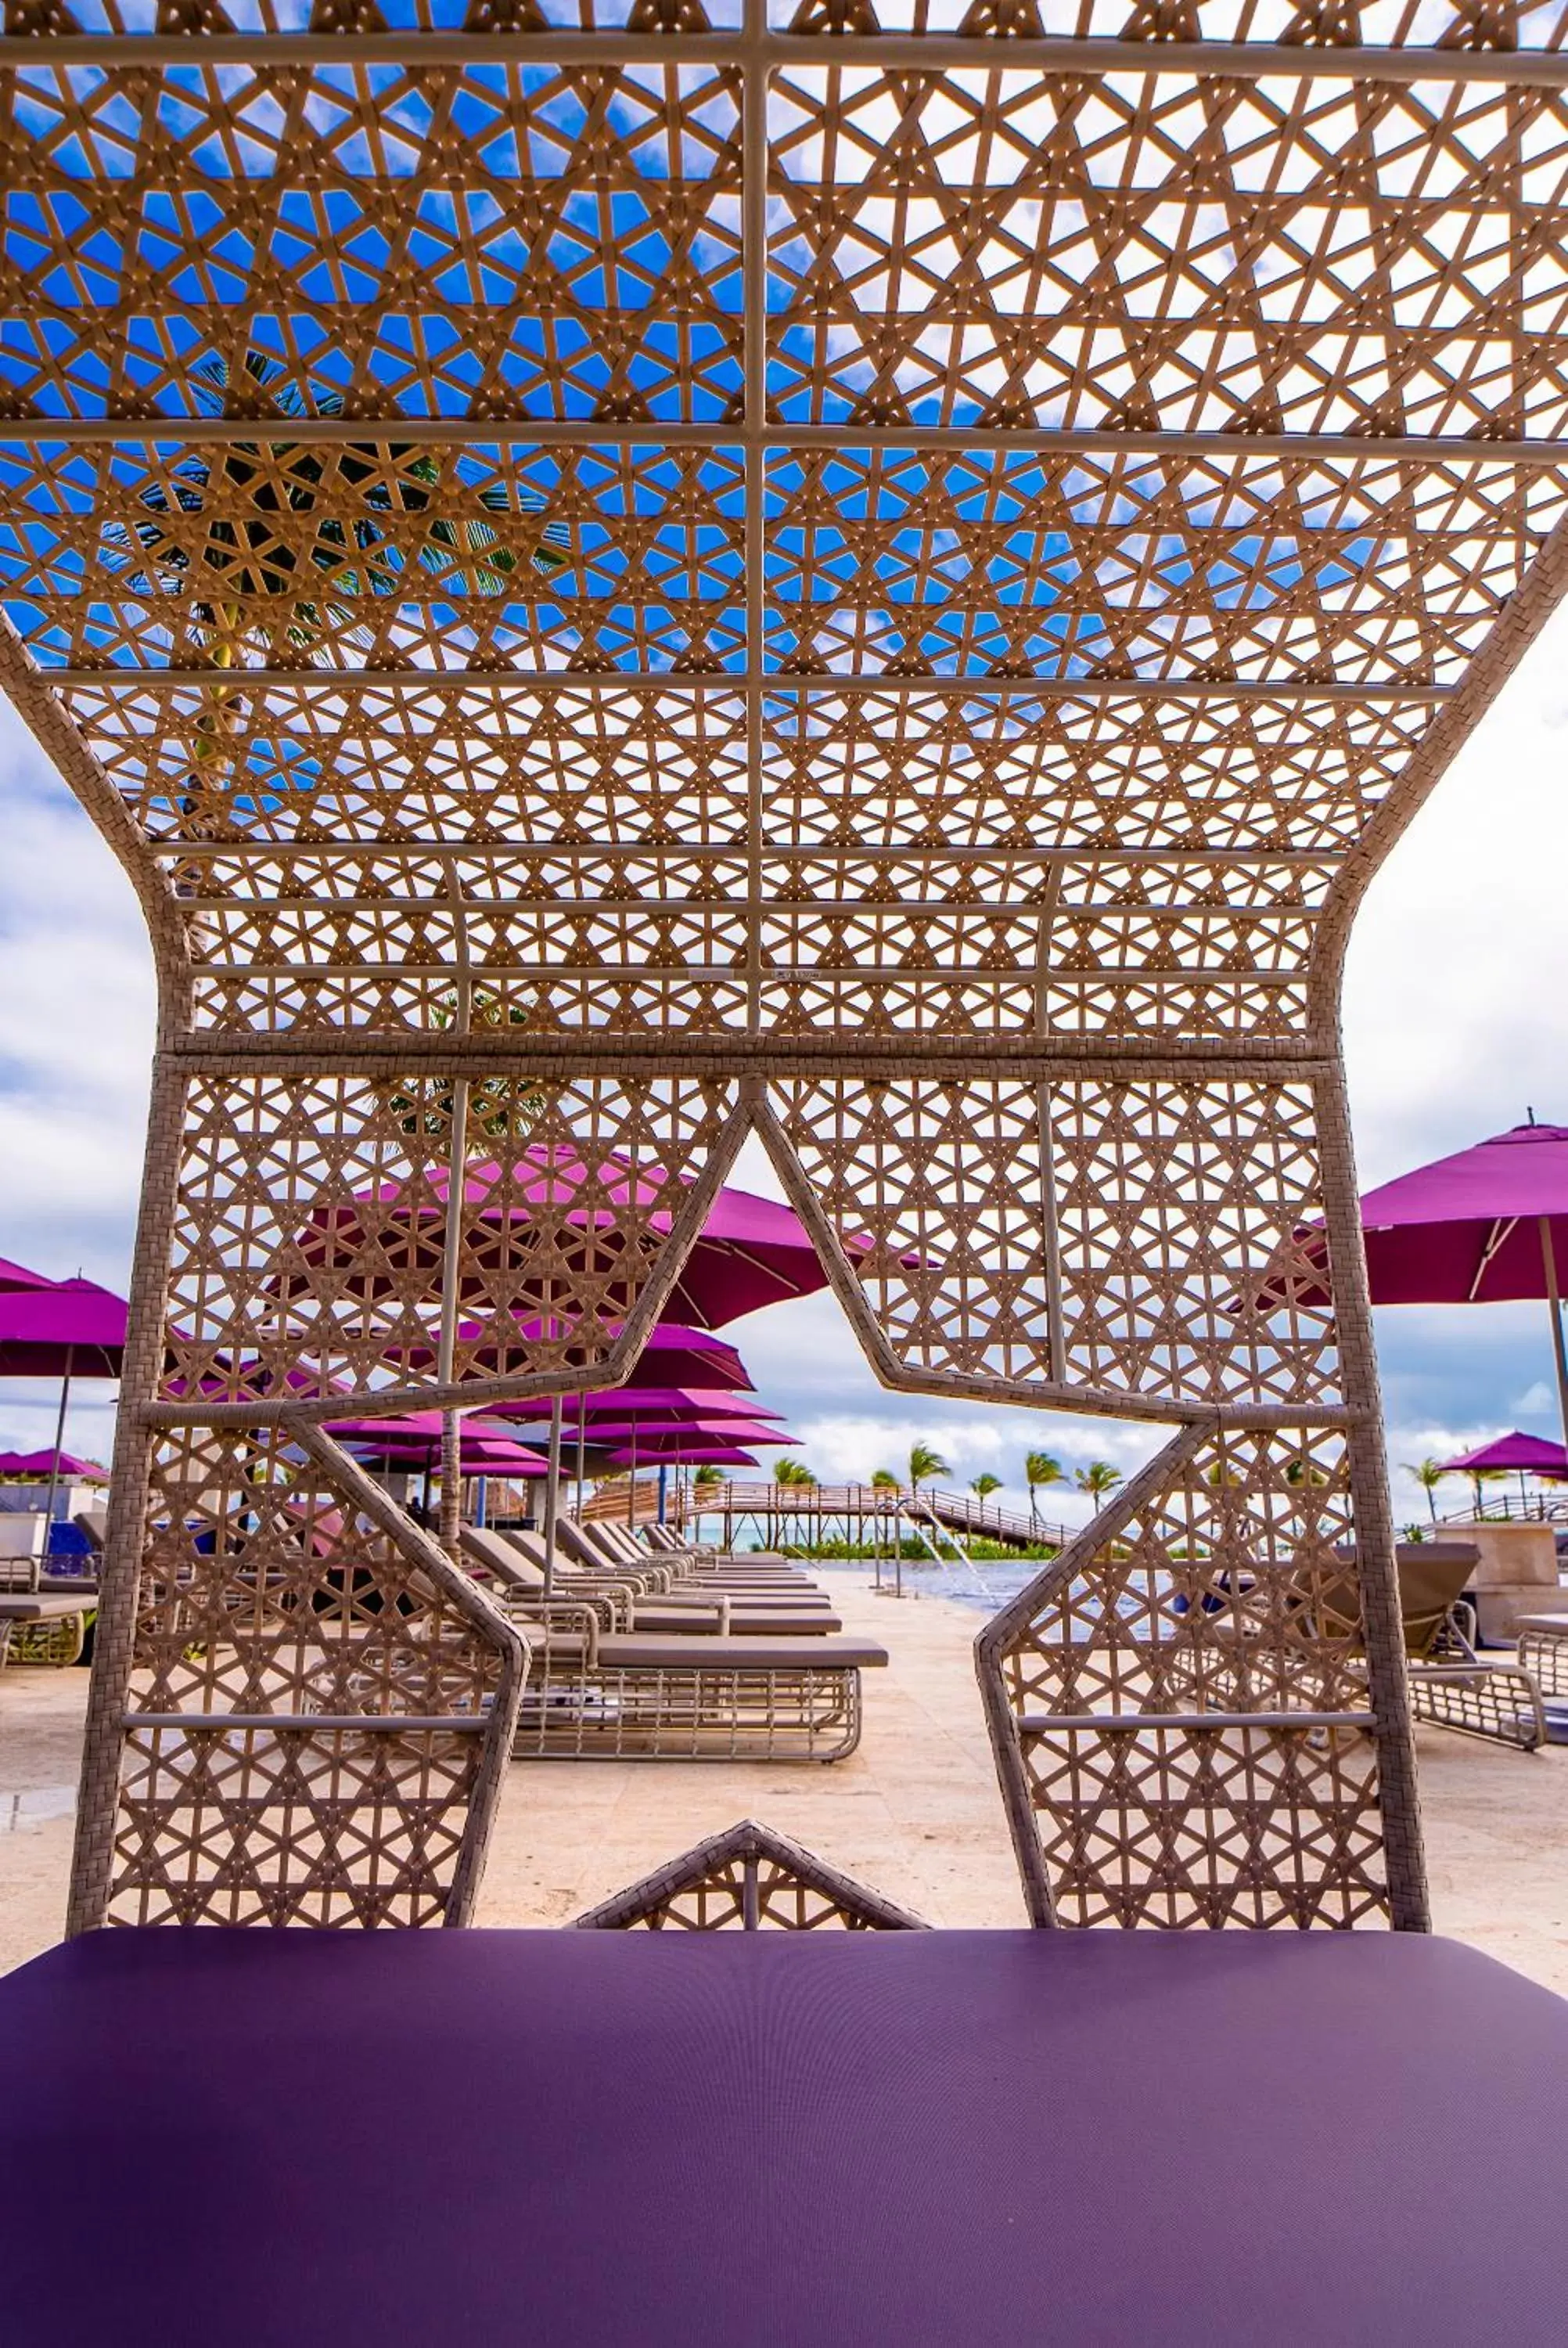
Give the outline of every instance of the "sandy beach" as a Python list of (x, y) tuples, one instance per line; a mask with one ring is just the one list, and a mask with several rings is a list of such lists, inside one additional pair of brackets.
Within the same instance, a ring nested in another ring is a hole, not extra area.
[[(878, 1638), (890, 1650), (890, 1669), (867, 1675), (866, 1735), (856, 1755), (833, 1767), (717, 1764), (526, 1763), (513, 1766), (489, 1860), (478, 1921), (487, 1927), (559, 1925), (706, 1835), (749, 1816), (774, 1826), (938, 1925), (989, 1928), (1021, 1925), (1024, 1917), (976, 1689), (970, 1652), (980, 1613), (942, 1598), (879, 1598), (860, 1576), (835, 1572), (831, 1587), (847, 1630)], [(1424, 1727), (1418, 1736), (1436, 1926), (1568, 1994), (1568, 1747), (1529, 1755)], [(58, 1939), (65, 1905), (86, 1672), (0, 1671), (0, 1972), (21, 1963)]]

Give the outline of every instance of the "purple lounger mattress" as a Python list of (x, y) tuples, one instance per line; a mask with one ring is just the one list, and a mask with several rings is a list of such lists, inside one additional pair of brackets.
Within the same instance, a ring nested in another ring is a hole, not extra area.
[(1492, 2338), (1527, 2348), (1568, 2337), (1568, 2004), (1463, 1947), (1381, 1935), (316, 1933), (257, 1931), (109, 1932), (52, 1952), (0, 1983), (0, 2332), (8, 2348), (438, 2348), (484, 2340), (517, 2348), (948, 2348), (948, 2343), (1458, 2348)]

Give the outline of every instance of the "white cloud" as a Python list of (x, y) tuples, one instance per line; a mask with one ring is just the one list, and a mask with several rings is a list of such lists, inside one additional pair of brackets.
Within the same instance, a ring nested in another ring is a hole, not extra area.
[(0, 864), (0, 1251), (58, 1275), (82, 1270), (116, 1286), (125, 1282), (138, 1189), (155, 1011), (152, 960), (129, 881), (90, 822), (53, 777), (16, 722), (0, 703), (0, 802), (5, 808), (5, 850)]
[(1556, 1411), (1558, 1405), (1556, 1390), (1542, 1380), (1536, 1380), (1511, 1404), (1510, 1408), (1522, 1416), (1537, 1416)]

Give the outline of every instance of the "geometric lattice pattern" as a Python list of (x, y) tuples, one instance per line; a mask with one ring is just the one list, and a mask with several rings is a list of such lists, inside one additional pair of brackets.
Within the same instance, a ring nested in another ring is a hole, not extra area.
[(1348, 1492), (1340, 1436), (1262, 1430), (1192, 1444), (1144, 1501), (1072, 1545), (987, 1634), (996, 1652), (1041, 1839), (1039, 1864), (1061, 1921), (1083, 1924), (1349, 1924), (1378, 1910), (1386, 1894), (1365, 1650), (1354, 1629), (1323, 1602), (1344, 1595)]
[(416, 1923), (441, 1919), (469, 1898), (462, 1849), (478, 1776), (518, 1699), (502, 1655), (459, 1605), (456, 1575), (443, 1587), (440, 1553), (416, 1563), (270, 1430), (174, 1430), (159, 1447), (138, 1612), (115, 1842), (110, 1917), (133, 1922)]
[[(1391, 1546), (1339, 1072), (1337, 973), (1365, 883), (1568, 581), (1565, 12), (1525, 0), (362, 0), (14, 3), (0, 51), (0, 673), (136, 879), (159, 959), (161, 1039), (75, 1910), (224, 1914), (332, 1900), (426, 1913), (425, 1869), (477, 1865), (491, 1778), (349, 1757), (325, 1727), (251, 1751), (216, 1808), (220, 1738), (145, 1752), (132, 1690), (162, 1667), (169, 1542), (207, 1640), (249, 1527), (240, 1474), (209, 1550), (152, 1483), (155, 1448), (232, 1441), (337, 1497), (343, 1569), (390, 1592), (435, 1565), (405, 1527), (365, 1532), (351, 1470), (308, 1433), (322, 1415), (602, 1382), (630, 1363), (696, 1224), (656, 1207), (718, 1180), (746, 1128), (761, 1132), (881, 1375), (905, 1388), (1138, 1416), (1176, 1430), (1165, 1453), (982, 1643), (982, 1674), (1017, 1845), (1039, 1921), (1419, 1923), (1424, 1909)], [(1315, 1622), (1313, 1580), (1330, 1538), (1358, 1555), (1357, 1658)], [(1335, 1303), (1294, 1262), (1295, 1229), (1326, 1218)], [(516, 1673), (506, 1628), (477, 1600), (464, 1636)], [(229, 1703), (219, 1641), (202, 1712)]]
[(574, 1921), (577, 1929), (714, 1930), (924, 1930), (923, 1921), (833, 1869), (791, 1839), (753, 1821), (743, 1821), (682, 1855)]

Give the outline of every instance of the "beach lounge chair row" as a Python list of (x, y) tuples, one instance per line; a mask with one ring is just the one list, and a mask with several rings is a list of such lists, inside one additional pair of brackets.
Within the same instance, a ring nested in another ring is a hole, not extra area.
[(837, 1621), (803, 1577), (789, 1571), (765, 1576), (747, 1572), (732, 1587), (715, 1570), (687, 1580), (685, 1561), (581, 1537), (604, 1529), (563, 1526), (548, 1597), (542, 1545), (537, 1537), (466, 1528), (464, 1557), (527, 1632), (533, 1653), (514, 1751), (518, 1758), (650, 1758), (839, 1760), (854, 1750), (861, 1734), (863, 1670), (885, 1666), (886, 1651), (868, 1641), (842, 1636)]

